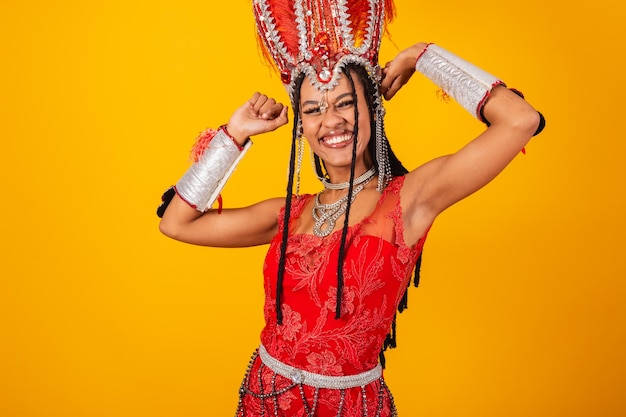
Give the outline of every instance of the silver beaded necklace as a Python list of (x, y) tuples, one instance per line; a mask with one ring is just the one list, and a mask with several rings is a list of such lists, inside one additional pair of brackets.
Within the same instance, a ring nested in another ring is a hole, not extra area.
[[(336, 190), (347, 189), (349, 186), (349, 182), (338, 183), (336, 184), (330, 183), (327, 178), (320, 178), (321, 181), (325, 189)], [(376, 173), (376, 169), (372, 166), (370, 169), (360, 176), (355, 179), (354, 182), (355, 186), (360, 184), (370, 178)]]
[[(347, 208), (348, 194), (347, 194), (334, 203), (324, 204), (320, 203), (320, 196), (326, 189), (339, 190), (349, 188), (349, 182), (334, 184), (323, 178), (322, 182), (325, 188), (325, 190), (317, 194), (314, 201), (314, 205), (312, 211), (312, 215), (315, 222), (313, 229), (314, 235), (322, 238), (328, 236), (334, 229), (337, 219), (343, 215)], [(372, 168), (354, 180), (354, 187), (352, 193), (352, 200), (376, 174), (376, 170), (373, 166)]]

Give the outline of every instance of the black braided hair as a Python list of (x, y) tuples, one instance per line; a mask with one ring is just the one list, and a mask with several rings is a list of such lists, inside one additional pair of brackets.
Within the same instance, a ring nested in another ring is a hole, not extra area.
[[(280, 256), (279, 260), (276, 301), (277, 319), (278, 324), (282, 324), (282, 289), (285, 270), (287, 241), (289, 232), (288, 228), (290, 216), (295, 166), (295, 153), (297, 134), (297, 127), (300, 121), (300, 90), (305, 74), (301, 74), (295, 83), (293, 98), (294, 120), (292, 135), (292, 144), (289, 167), (289, 174)], [(376, 107), (375, 98), (378, 93), (378, 86), (372, 81), (364, 67), (357, 64), (349, 64), (343, 70), (350, 82), (354, 101), (358, 100), (353, 75), (357, 77), (363, 86), (370, 118), (370, 127), (371, 135), (368, 145), (368, 153), (376, 169), (381, 170), (376, 159), (376, 142), (375, 138), (376, 124), (375, 111)], [(338, 268), (337, 272), (338, 280), (335, 319), (341, 318), (341, 301), (343, 290), (343, 265), (345, 261), (345, 256), (350, 209), (351, 208), (356, 154), (356, 138), (358, 134), (358, 106), (355, 104), (355, 113), (354, 142), (348, 193), (349, 197), (347, 203), (338, 257)], [(402, 176), (409, 172), (393, 152), (383, 127), (383, 138), (386, 144), (391, 172), (393, 177)], [(388, 348), (396, 348), (396, 320), (395, 315), (390, 330), (385, 340), (379, 356), (381, 365), (385, 365), (384, 351)], [(314, 153), (314, 161), (317, 177), (327, 177), (323, 161)], [(419, 281), (422, 255), (420, 254), (415, 267), (414, 284), (417, 288)], [(398, 311), (401, 312), (408, 307), (408, 286), (398, 307)]]
[[(357, 65), (349, 65), (346, 72), (354, 73), (360, 80), (364, 88), (365, 96), (370, 114), (370, 120), (372, 136), (368, 144), (368, 151), (377, 170), (380, 172), (380, 168), (374, 155), (376, 155), (376, 145), (375, 134), (376, 130), (375, 107), (376, 109), (375, 97), (379, 94), (378, 85), (372, 82), (364, 67)], [(388, 158), (391, 169), (392, 177), (402, 176), (409, 172), (403, 165), (392, 150), (383, 125), (383, 137), (388, 150)], [(384, 369), (386, 362), (384, 352), (389, 348), (395, 348), (397, 345), (397, 317), (394, 315), (390, 330), (385, 339), (379, 355), (379, 361)], [(423, 250), (416, 262), (413, 281), (414, 286), (418, 287), (420, 279), (420, 273)], [(401, 313), (408, 308), (408, 290), (411, 283), (410, 280), (398, 306), (398, 312)]]
[(283, 320), (282, 307), (283, 286), (286, 258), (286, 254), (289, 232), (289, 224), (291, 212), (291, 206), (293, 194), (293, 189), (296, 154), (296, 143), (298, 135), (298, 128), (300, 117), (300, 87), (304, 78), (304, 73), (297, 80), (292, 105), (294, 112), (294, 122), (292, 130), (292, 141), (291, 145), (287, 191), (285, 206), (281, 244), (277, 278), (276, 297), (276, 304), (277, 324), (281, 325)]
[(354, 120), (352, 156), (350, 171), (350, 178), (348, 192), (348, 197), (343, 226), (338, 256), (337, 285), (335, 318), (339, 319), (341, 315), (341, 304), (344, 280), (343, 267), (345, 259), (347, 233), (349, 224), (349, 216), (353, 198), (352, 195), (354, 186), (353, 182), (355, 173), (356, 155), (358, 131), (358, 123), (359, 117), (355, 84), (350, 71), (344, 71), (352, 88), (352, 96), (354, 103)]

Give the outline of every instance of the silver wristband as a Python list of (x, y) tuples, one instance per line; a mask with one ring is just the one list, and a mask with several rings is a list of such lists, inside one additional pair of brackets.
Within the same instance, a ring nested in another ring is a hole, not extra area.
[(228, 179), (252, 143), (248, 140), (241, 149), (223, 129), (219, 129), (203, 153), (199, 160), (192, 165), (178, 182), (175, 187), (177, 194), (186, 202), (197, 210), (203, 212), (210, 208), (218, 197)]
[(492, 88), (503, 83), (500, 79), (469, 63), (440, 47), (434, 44), (429, 44), (417, 60), (415, 70), (426, 76), (476, 118), (482, 121), (480, 112), (488, 97)]

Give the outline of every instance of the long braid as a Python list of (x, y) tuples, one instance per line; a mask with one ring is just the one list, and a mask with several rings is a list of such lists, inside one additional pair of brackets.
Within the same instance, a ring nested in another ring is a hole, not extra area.
[(325, 176), (324, 172), (322, 168), (322, 164), (318, 155), (316, 154), (314, 154), (314, 159), (315, 171), (318, 177), (320, 178), (324, 178)]
[(343, 266), (345, 259), (345, 250), (349, 221), (349, 216), (353, 198), (352, 196), (354, 185), (353, 183), (355, 174), (356, 155), (358, 131), (358, 119), (359, 121), (358, 106), (355, 85), (349, 70), (348, 69), (345, 73), (350, 83), (352, 90), (352, 94), (355, 105), (354, 106), (354, 126), (353, 139), (352, 158), (350, 170), (350, 178), (348, 192), (348, 198), (347, 203), (338, 256), (337, 287), (336, 311), (335, 318), (339, 319), (341, 315), (341, 304), (344, 280), (343, 271)]
[[(376, 123), (374, 111), (376, 107), (375, 97), (380, 93), (377, 86), (372, 83), (365, 70), (362, 66), (354, 65), (350, 65), (349, 68), (362, 82), (365, 92), (365, 98), (368, 104), (368, 108), (370, 112), (370, 124), (372, 133), (376, 130)], [(383, 124), (382, 132), (386, 147), (387, 147), (389, 163), (391, 168), (391, 176), (394, 177), (405, 175), (408, 171), (394, 153), (387, 138)], [(397, 344), (397, 318), (395, 314), (389, 332), (385, 339), (381, 350), (379, 354), (379, 360), (383, 368), (385, 367), (385, 351), (389, 348), (395, 348)], [(408, 288), (411, 284), (410, 280), (398, 306), (399, 314), (408, 308)], [(421, 252), (415, 266), (413, 283), (417, 288), (420, 278), (420, 269), (422, 261), (422, 254)], [(375, 140), (370, 140), (368, 144), (368, 150), (370, 155), (376, 155)], [(378, 170), (383, 169), (378, 166), (378, 162), (374, 157), (374, 164)], [(347, 77), (351, 80), (350, 76)]]
[(295, 167), (296, 153), (296, 143), (298, 134), (300, 98), (299, 93), (300, 88), (296, 88), (292, 105), (294, 108), (294, 122), (292, 132), (292, 142), (291, 146), (287, 190), (283, 223), (282, 238), (281, 242), (279, 263), (278, 268), (276, 294), (276, 304), (277, 324), (282, 325), (283, 317), (282, 310), (283, 284), (285, 272), (286, 256), (289, 232), (289, 223), (290, 219)]

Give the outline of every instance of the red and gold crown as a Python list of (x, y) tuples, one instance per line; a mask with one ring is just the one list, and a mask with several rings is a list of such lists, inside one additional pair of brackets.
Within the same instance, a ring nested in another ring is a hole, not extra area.
[(387, 23), (393, 19), (394, 13), (393, 0), (253, 0), (254, 11), (258, 32), (266, 57), (271, 56), (281, 75), (281, 79), (289, 93), (293, 97), (294, 82), (300, 74), (305, 73), (319, 91), (328, 91), (336, 86), (342, 69), (346, 64), (355, 63), (364, 66), (370, 75), (376, 82), (380, 82), (380, 67), (378, 63), (378, 55), (381, 39)]

